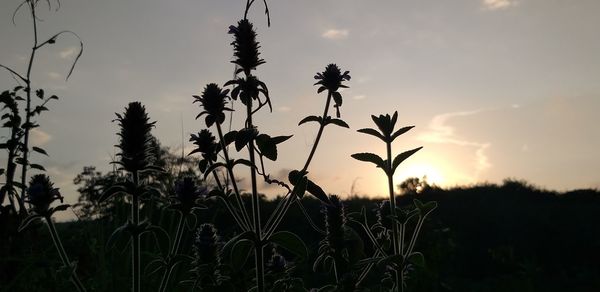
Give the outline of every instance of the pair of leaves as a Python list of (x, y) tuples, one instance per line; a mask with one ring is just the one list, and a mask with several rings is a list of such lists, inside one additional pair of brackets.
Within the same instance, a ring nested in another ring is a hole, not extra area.
[[(231, 250), (230, 257), (232, 266), (241, 269), (243, 267), (252, 251), (253, 247), (262, 248), (266, 243), (260, 243), (256, 237), (254, 231), (247, 231), (234, 238), (226, 244), (225, 250), (231, 244)], [(296, 256), (302, 261), (308, 258), (308, 252), (305, 244), (300, 237), (293, 233), (288, 231), (280, 231), (272, 234), (266, 242), (272, 243), (290, 252)]]
[(389, 136), (389, 137), (383, 133), (371, 128), (366, 128), (357, 130), (358, 132), (374, 136), (387, 143), (391, 143), (392, 142), (399, 136), (407, 132), (413, 128), (415, 127), (413, 126), (408, 126), (401, 128)]
[(326, 204), (330, 204), (331, 203), (327, 195), (322, 188), (306, 177), (307, 172), (303, 173), (297, 170), (293, 170), (288, 174), (288, 178), (291, 184), (294, 185), (294, 189), (293, 193), (301, 198), (306, 191), (318, 199), (322, 202)]
[(424, 147), (419, 147), (414, 149), (406, 151), (397, 155), (392, 162), (391, 168), (388, 161), (382, 158), (375, 154), (371, 153), (359, 153), (353, 154), (350, 156), (357, 160), (374, 163), (378, 168), (382, 168), (386, 174), (390, 176), (394, 174), (398, 166), (405, 160), (411, 156), (415, 153)]
[(266, 134), (261, 134), (256, 137), (256, 145), (261, 154), (272, 161), (276, 161), (278, 156), (277, 145), (291, 138), (293, 136), (279, 136), (271, 137)]
[(341, 127), (348, 128), (349, 128), (349, 125), (344, 121), (340, 119), (328, 117), (327, 116), (325, 120), (324, 121), (322, 117), (314, 116), (307, 116), (298, 123), (299, 126), (305, 123), (310, 122), (316, 122), (320, 124), (325, 126), (329, 124), (333, 124)]

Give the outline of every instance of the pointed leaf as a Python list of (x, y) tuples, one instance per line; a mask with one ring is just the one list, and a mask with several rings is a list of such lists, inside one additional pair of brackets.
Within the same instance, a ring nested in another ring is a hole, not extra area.
[(34, 151), (45, 155), (48, 156), (47, 152), (43, 149), (38, 147), (33, 146), (35, 147), (32, 147), (33, 152)]
[(313, 116), (307, 116), (298, 123), (298, 127), (299, 126), (307, 122), (318, 122), (320, 124), (322, 123), (322, 119), (321, 117)]
[(386, 141), (385, 137), (376, 130), (371, 128), (363, 128), (365, 129), (360, 129), (356, 131), (359, 132), (371, 135), (376, 137), (380, 139), (385, 142)]
[(245, 239), (241, 239), (234, 244), (232, 248), (230, 257), (232, 267), (238, 270), (242, 269), (252, 251), (254, 245), (251, 240)]
[(18, 232), (20, 232), (27, 228), (27, 227), (38, 219), (43, 217), (44, 216), (37, 214), (33, 213), (24, 219), (18, 228)]
[(399, 154), (394, 158), (392, 166), (392, 173), (394, 173), (396, 169), (400, 164), (402, 162), (415, 153), (423, 148), (424, 147), (419, 147)]
[(357, 154), (353, 154), (350, 156), (357, 160), (374, 163), (377, 167), (381, 168), (385, 171), (387, 167), (386, 163), (385, 162), (382, 158), (375, 154), (371, 153), (355, 153)]
[(46, 171), (44, 167), (38, 164), (30, 164), (30, 166), (29, 164), (30, 168), (37, 169), (42, 171)]
[(416, 126), (408, 126), (406, 127), (400, 128), (400, 129), (393, 133), (393, 135), (391, 137), (391, 141), (393, 141), (399, 136), (407, 132)]
[(270, 241), (285, 249), (286, 249), (302, 259), (302, 260), (308, 258), (308, 252), (305, 243), (295, 234), (291, 232), (287, 231), (280, 231), (275, 233), (270, 237)]
[(425, 259), (422, 253), (420, 252), (414, 252), (409, 255), (408, 260), (409, 261), (419, 267), (425, 268)]
[(279, 136), (271, 137), (271, 139), (275, 144), (279, 144), (286, 141), (292, 137), (294, 136), (292, 135), (288, 135), (290, 136)]
[(341, 127), (348, 128), (349, 128), (349, 125), (344, 121), (340, 119), (331, 119), (327, 120), (326, 124), (333, 124)]

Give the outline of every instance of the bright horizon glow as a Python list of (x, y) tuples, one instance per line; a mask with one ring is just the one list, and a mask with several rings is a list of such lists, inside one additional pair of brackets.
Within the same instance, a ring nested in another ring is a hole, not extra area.
[(397, 185), (401, 183), (408, 178), (412, 177), (416, 177), (420, 179), (425, 177), (428, 184), (432, 185), (436, 185), (440, 186), (445, 185), (446, 182), (444, 174), (440, 171), (439, 167), (435, 166), (434, 164), (417, 162), (406, 167), (402, 168), (402, 163), (394, 176), (395, 185)]

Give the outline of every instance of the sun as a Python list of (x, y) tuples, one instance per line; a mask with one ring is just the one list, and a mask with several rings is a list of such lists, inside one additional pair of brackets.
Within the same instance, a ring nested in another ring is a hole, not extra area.
[(394, 176), (394, 180), (397, 185), (410, 177), (414, 177), (421, 178), (426, 177), (428, 184), (442, 186), (445, 182), (444, 177), (438, 167), (431, 164), (423, 163), (413, 163), (415, 164), (400, 165), (397, 172)]

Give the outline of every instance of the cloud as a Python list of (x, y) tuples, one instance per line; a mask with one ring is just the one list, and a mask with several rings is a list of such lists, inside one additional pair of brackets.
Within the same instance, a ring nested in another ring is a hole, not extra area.
[(476, 110), (472, 111), (454, 112), (441, 114), (433, 117), (429, 125), (429, 131), (422, 134), (416, 139), (430, 143), (451, 144), (466, 147), (473, 147), (476, 149), (474, 153), (476, 164), (475, 168), (476, 172), (476, 176), (481, 172), (486, 170), (492, 166), (486, 154), (486, 150), (491, 146), (491, 143), (485, 142), (470, 141), (466, 139), (459, 137), (455, 132), (456, 129), (447, 123), (453, 118), (474, 115), (482, 112), (482, 110)]
[(29, 145), (38, 146), (42, 146), (44, 145), (52, 139), (51, 135), (41, 130), (37, 129), (32, 129), (30, 132), (31, 144)]
[(349, 31), (345, 29), (329, 29), (322, 33), (321, 37), (332, 40), (340, 40), (348, 38), (349, 34)]
[(291, 107), (287, 106), (281, 106), (276, 109), (280, 112), (285, 112), (283, 113), (289, 112), (291, 111)]
[(76, 53), (76, 48), (74, 47), (69, 47), (59, 52), (60, 57), (64, 59), (68, 58)]
[(352, 97), (354, 100), (362, 100), (366, 98), (366, 96), (364, 95), (356, 95)]
[(505, 9), (519, 5), (517, 0), (483, 0), (483, 5), (485, 10), (498, 10)]
[(50, 78), (56, 80), (61, 78), (61, 75), (59, 73), (55, 72), (49, 72), (48, 75)]

